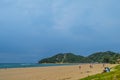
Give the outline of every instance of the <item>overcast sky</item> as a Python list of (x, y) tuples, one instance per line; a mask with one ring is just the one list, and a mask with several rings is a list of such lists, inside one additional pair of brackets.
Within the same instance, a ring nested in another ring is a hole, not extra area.
[(120, 0), (0, 0), (0, 62), (4, 63), (19, 62), (23, 63), (26, 62), (36, 62), (41, 59), (47, 57), (54, 55), (58, 53), (71, 52), (80, 55), (86, 56), (91, 54), (95, 52), (104, 51), (111, 51), (120, 52)]

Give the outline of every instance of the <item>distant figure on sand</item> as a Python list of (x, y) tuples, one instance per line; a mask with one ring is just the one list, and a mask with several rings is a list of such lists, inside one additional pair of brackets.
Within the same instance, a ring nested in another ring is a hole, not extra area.
[(91, 63), (89, 67), (92, 68), (93, 68), (93, 65)]
[(79, 66), (79, 69), (81, 69), (81, 66)]
[(103, 63), (103, 67), (105, 67), (105, 63)]

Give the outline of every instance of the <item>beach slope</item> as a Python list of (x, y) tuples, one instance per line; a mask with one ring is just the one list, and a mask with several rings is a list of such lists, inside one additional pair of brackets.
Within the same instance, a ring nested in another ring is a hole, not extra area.
[[(25, 68), (20, 68), (4, 69), (0, 69), (0, 80), (78, 80), (85, 77), (99, 73), (101, 73), (103, 70), (104, 69), (103, 64), (95, 64), (91, 65), (94, 67), (92, 68), (90, 68), (90, 64), (82, 64), (80, 69), (79, 67), (80, 65), (65, 66), (61, 66), (45, 67), (41, 67)], [(104, 66), (112, 67), (117, 65), (113, 64), (115, 65), (112, 64), (107, 64)]]

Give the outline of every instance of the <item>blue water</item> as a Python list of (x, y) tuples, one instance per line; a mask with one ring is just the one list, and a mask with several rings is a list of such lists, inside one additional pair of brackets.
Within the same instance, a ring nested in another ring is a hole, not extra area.
[(78, 65), (76, 64), (43, 64), (29, 63), (0, 63), (0, 68), (19, 68), (32, 67), (41, 67), (54, 66), (60, 66), (73, 65)]

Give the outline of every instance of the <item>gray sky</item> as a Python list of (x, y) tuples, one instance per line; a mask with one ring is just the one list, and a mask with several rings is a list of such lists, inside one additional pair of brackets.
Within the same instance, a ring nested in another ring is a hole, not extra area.
[(95, 52), (104, 51), (109, 51), (107, 50), (118, 52), (120, 52), (119, 48), (120, 46), (120, 14), (120, 0), (0, 0), (0, 62), (4, 62), (2, 63), (9, 62), (36, 62), (41, 59), (47, 57), (51, 56), (58, 53), (65, 52), (71, 52), (80, 55), (86, 56)]

